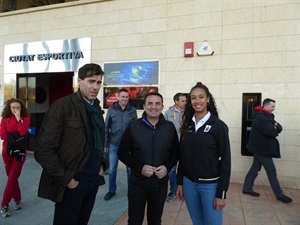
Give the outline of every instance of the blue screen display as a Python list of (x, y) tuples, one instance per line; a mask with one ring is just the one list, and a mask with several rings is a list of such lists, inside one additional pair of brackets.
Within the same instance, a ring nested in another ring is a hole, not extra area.
[(129, 62), (107, 63), (104, 64), (104, 73), (105, 71), (104, 80), (104, 84), (107, 85), (133, 85), (131, 84), (140, 85), (147, 85), (158, 84), (159, 62), (157, 61), (137, 61), (133, 62)]

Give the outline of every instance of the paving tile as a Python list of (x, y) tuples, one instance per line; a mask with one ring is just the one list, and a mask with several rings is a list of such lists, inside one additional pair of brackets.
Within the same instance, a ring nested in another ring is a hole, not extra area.
[[(224, 210), (224, 225), (300, 225), (300, 203), (294, 196), (300, 196), (300, 190), (296, 189), (284, 189), (284, 192), (288, 195), (296, 199), (291, 204), (285, 204), (277, 200), (274, 195), (271, 188), (268, 186), (255, 186), (255, 191), (260, 192), (261, 196), (257, 198), (242, 194), (242, 184), (236, 183), (231, 183), (227, 195), (226, 206)], [(192, 225), (186, 206), (185, 202), (180, 202), (177, 200), (170, 204), (165, 204), (164, 212), (162, 220), (162, 225)], [(124, 225), (124, 220), (120, 220), (114, 225)], [(174, 211), (178, 210), (178, 214), (174, 223)], [(142, 224), (146, 225), (146, 223)]]
[[(227, 194), (226, 205), (224, 212), (224, 221), (223, 225), (300, 225), (300, 189), (283, 189), (284, 193), (295, 200), (289, 204), (285, 204), (277, 200), (272, 190), (269, 186), (256, 185), (253, 189), (262, 195), (257, 198), (247, 195), (242, 194), (242, 184), (238, 183), (231, 183)], [(41, 171), (41, 167), (34, 161), (33, 155), (29, 155), (25, 163), (20, 179), (20, 183), (22, 190), (24, 207), (22, 210), (14, 211), (11, 217), (5, 218), (0, 217), (0, 225), (47, 225), (52, 224), (53, 219), (54, 205), (51, 201), (37, 197), (37, 189)], [(105, 201), (103, 198), (108, 189), (108, 175), (105, 174), (106, 184), (100, 187), (98, 192), (96, 202), (90, 220), (89, 225), (126, 225), (128, 217), (127, 212), (127, 206), (128, 202), (127, 195), (127, 178), (126, 171), (120, 170), (117, 177), (118, 190), (116, 195), (109, 201)], [(191, 220), (185, 202), (181, 202), (177, 199), (170, 203), (165, 203), (164, 213), (162, 219), (162, 225), (192, 225)], [(1, 159), (0, 166), (0, 191), (3, 191), (6, 180), (3, 163)], [(147, 225), (146, 217), (142, 225)]]
[(224, 212), (224, 225), (245, 225), (243, 209), (240, 207), (225, 207)]

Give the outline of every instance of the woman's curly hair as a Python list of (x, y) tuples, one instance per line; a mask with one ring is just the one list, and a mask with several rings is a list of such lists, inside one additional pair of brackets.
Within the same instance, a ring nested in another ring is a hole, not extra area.
[(12, 103), (16, 102), (20, 104), (21, 106), (21, 111), (20, 115), (24, 117), (29, 117), (29, 112), (25, 104), (21, 99), (15, 98), (11, 98), (6, 101), (6, 104), (2, 112), (1, 116), (4, 118), (9, 118), (12, 113), (10, 107)]
[(190, 123), (195, 113), (195, 112), (191, 104), (191, 92), (196, 88), (200, 88), (204, 90), (206, 94), (209, 98), (209, 102), (207, 105), (207, 110), (211, 113), (218, 117), (218, 112), (216, 107), (215, 100), (207, 87), (208, 86), (206, 86), (200, 82), (196, 82), (198, 83), (193, 87), (192, 87), (190, 92), (188, 95), (186, 107), (184, 112), (183, 115), (182, 123), (181, 128), (181, 132), (182, 136), (187, 132), (190, 125)]

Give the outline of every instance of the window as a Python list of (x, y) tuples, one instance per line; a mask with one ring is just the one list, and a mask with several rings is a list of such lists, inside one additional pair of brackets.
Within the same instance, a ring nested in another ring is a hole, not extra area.
[(0, 13), (3, 12), (8, 12), (22, 9), (38, 7), (54, 4), (63, 3), (68, 2), (77, 1), (79, 0), (0, 0)]

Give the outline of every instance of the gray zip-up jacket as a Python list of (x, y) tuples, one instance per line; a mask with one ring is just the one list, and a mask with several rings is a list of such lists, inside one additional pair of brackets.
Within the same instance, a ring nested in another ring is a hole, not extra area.
[(176, 129), (178, 137), (179, 139), (180, 137), (180, 129), (182, 121), (182, 117), (184, 110), (179, 110), (173, 105), (165, 112), (164, 116), (166, 120), (171, 121), (174, 125)]
[(137, 119), (137, 113), (136, 108), (132, 106), (128, 103), (124, 110), (120, 106), (118, 101), (117, 101), (108, 109), (105, 121), (105, 142), (104, 146), (109, 148), (109, 144), (119, 145), (122, 136), (127, 126), (131, 120)]

